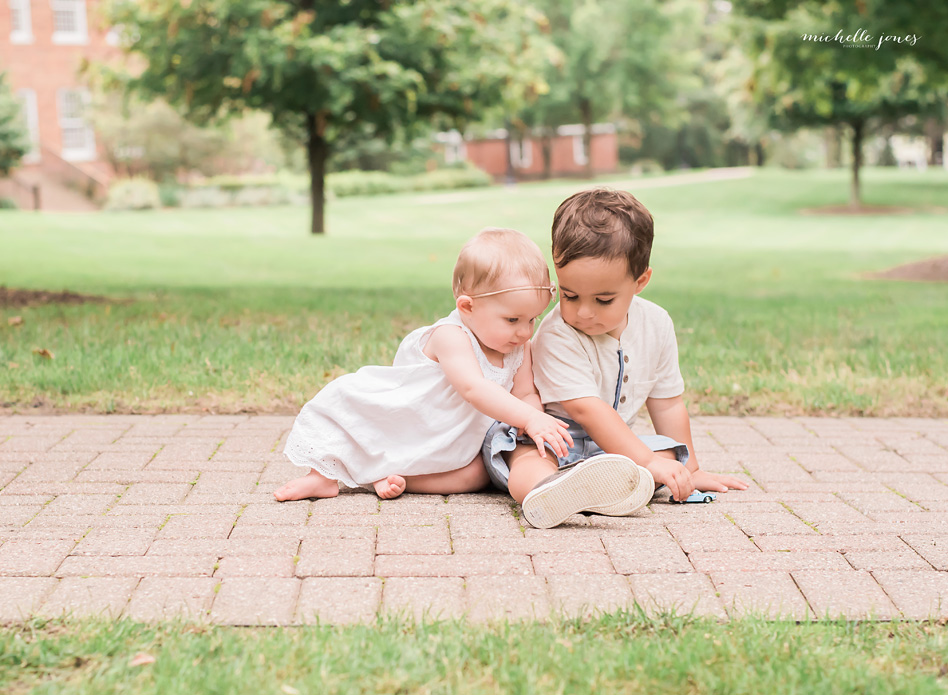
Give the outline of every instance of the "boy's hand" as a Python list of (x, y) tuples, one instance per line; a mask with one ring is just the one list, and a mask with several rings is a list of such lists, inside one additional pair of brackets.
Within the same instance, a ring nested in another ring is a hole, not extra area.
[(568, 446), (573, 446), (573, 441), (568, 432), (568, 427), (566, 423), (540, 411), (535, 411), (529, 418), (522, 429), (536, 443), (541, 457), (546, 458), (544, 442), (548, 442), (558, 456), (565, 458), (568, 454)]
[(663, 484), (667, 486), (673, 498), (677, 500), (683, 500), (688, 498), (696, 488), (692, 473), (678, 461), (656, 456), (644, 466), (652, 475), (657, 486)]
[(691, 474), (692, 479), (695, 489), (703, 491), (722, 492), (726, 492), (730, 489), (743, 490), (748, 489), (748, 484), (732, 476), (721, 475), (712, 473), (702, 470), (698, 470)]

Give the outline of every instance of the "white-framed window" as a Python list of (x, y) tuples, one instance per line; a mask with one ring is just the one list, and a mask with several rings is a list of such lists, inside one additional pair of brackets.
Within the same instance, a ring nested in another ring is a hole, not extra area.
[(86, 0), (49, 0), (53, 15), (53, 30), (52, 41), (56, 44), (84, 44), (88, 42), (86, 7)]
[(514, 168), (524, 169), (529, 168), (532, 164), (532, 154), (533, 148), (532, 141), (528, 139), (510, 139), (510, 154), (511, 162)]
[(464, 141), (460, 139), (460, 141), (448, 143), (445, 146), (444, 157), (446, 164), (452, 164), (466, 161), (466, 147)]
[(94, 134), (92, 129), (84, 118), (84, 111), (90, 100), (89, 92), (84, 89), (59, 89), (58, 94), (59, 118), (62, 146), (61, 156), (68, 161), (86, 161), (95, 159), (96, 151)]
[(584, 166), (589, 162), (588, 155), (586, 148), (584, 135), (572, 135), (573, 153), (574, 162), (578, 165)]
[(24, 163), (35, 163), (40, 160), (39, 143), (39, 124), (37, 102), (37, 98), (35, 90), (26, 88), (16, 90), (16, 96), (21, 104), (31, 146), (30, 150), (23, 158)]
[(11, 26), (10, 41), (14, 44), (27, 44), (33, 42), (32, 23), (31, 15), (30, 0), (8, 0), (10, 10)]
[(466, 146), (462, 135), (457, 129), (445, 132), (435, 134), (435, 141), (442, 144), (444, 148), (444, 160), (446, 164), (451, 164), (466, 161)]

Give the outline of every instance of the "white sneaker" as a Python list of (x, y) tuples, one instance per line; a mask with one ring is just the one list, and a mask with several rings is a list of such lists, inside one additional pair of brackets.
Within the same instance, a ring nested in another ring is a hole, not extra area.
[(586, 511), (613, 516), (624, 516), (632, 514), (646, 505), (654, 492), (654, 483), (650, 473), (625, 456), (610, 454), (601, 454), (582, 461), (570, 468), (558, 472), (540, 482), (524, 499), (521, 505), (524, 517), (535, 528), (551, 528), (560, 524), (573, 514)]
[(603, 507), (596, 507), (585, 510), (592, 513), (610, 516), (628, 516), (645, 507), (654, 495), (655, 483), (651, 473), (645, 467), (638, 467), (640, 479), (639, 484), (626, 498), (616, 504)]

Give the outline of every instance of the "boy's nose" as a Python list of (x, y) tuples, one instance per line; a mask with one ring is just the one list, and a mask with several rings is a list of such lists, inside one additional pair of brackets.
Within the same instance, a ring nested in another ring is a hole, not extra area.
[(593, 308), (588, 305), (581, 305), (577, 312), (579, 317), (584, 319), (588, 319), (594, 317), (594, 312)]

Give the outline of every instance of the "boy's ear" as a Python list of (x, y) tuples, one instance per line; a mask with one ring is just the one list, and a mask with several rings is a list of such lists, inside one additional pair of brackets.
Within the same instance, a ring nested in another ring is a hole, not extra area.
[(473, 306), (473, 299), (467, 295), (459, 295), (456, 300), (456, 307), (461, 314), (470, 314)]
[(635, 295), (637, 295), (643, 291), (648, 284), (651, 278), (652, 274), (652, 269), (649, 267), (636, 279), (635, 284)]

